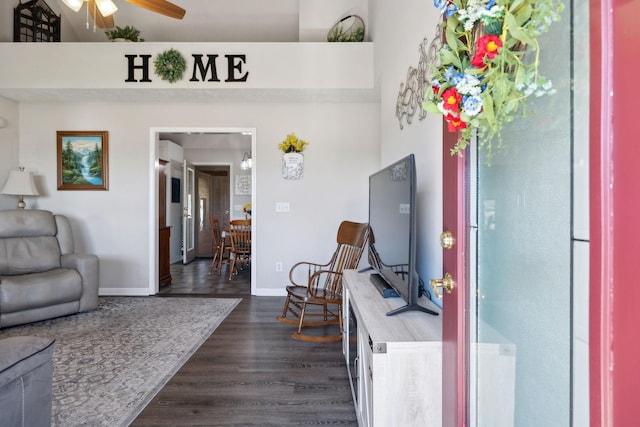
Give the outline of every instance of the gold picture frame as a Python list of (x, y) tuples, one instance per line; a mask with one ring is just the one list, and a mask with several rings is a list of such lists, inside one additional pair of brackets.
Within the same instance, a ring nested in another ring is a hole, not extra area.
[(57, 174), (58, 190), (108, 190), (108, 131), (57, 131)]

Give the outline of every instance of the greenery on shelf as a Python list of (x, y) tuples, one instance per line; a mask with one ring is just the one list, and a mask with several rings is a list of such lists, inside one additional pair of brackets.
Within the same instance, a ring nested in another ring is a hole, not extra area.
[(140, 38), (140, 31), (134, 27), (128, 25), (124, 27), (115, 26), (115, 29), (105, 31), (105, 34), (109, 40), (113, 41), (117, 39), (124, 39), (129, 40), (135, 42), (144, 42), (144, 38)]
[(343, 18), (331, 28), (327, 36), (327, 42), (360, 42), (364, 41), (365, 33), (364, 21), (358, 15), (350, 15)]
[(359, 27), (351, 31), (347, 31), (340, 27), (334, 27), (330, 32), (328, 36), (328, 42), (362, 42), (364, 39), (365, 30), (364, 27)]

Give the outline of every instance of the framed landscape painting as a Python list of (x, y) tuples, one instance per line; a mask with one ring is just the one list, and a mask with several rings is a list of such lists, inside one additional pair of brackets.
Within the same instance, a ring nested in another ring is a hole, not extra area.
[(58, 190), (108, 190), (108, 131), (57, 131), (57, 166)]

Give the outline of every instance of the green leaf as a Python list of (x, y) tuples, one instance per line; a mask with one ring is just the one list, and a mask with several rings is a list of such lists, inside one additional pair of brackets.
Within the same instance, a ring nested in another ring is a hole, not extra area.
[(459, 69), (461, 69), (461, 63), (458, 57), (454, 55), (455, 54), (451, 51), (447, 49), (442, 49), (441, 48), (440, 53), (441, 64), (444, 65), (452, 64)]
[(422, 105), (422, 107), (425, 111), (436, 114), (442, 114), (440, 110), (438, 109), (437, 105), (430, 101), (424, 101)]
[(490, 122), (494, 122), (495, 118), (493, 106), (493, 101), (494, 103), (492, 96), (488, 94), (486, 94), (482, 96), (483, 104), (483, 115), (486, 121)]
[(532, 8), (530, 4), (525, 4), (522, 8), (518, 13), (514, 15), (519, 27), (521, 27), (531, 18), (532, 12)]
[(508, 15), (506, 18), (509, 32), (513, 37), (526, 45), (530, 45), (535, 44), (533, 39), (532, 39), (522, 31), (521, 27), (519, 27), (513, 15)]
[(515, 12), (519, 9), (518, 8), (522, 7), (525, 1), (526, 0), (515, 0), (509, 7), (508, 11), (509, 9), (510, 14), (517, 13)]
[(459, 43), (461, 44), (461, 43), (455, 34), (448, 25), (445, 32), (446, 43), (452, 48), (452, 49), (457, 50), (460, 48)]

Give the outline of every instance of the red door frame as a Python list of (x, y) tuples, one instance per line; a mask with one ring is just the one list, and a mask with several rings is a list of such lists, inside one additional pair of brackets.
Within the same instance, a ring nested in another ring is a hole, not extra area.
[(640, 299), (639, 277), (640, 231), (638, 224), (640, 205), (638, 158), (640, 159), (636, 107), (640, 92), (635, 84), (640, 63), (640, 32), (637, 25), (637, 18), (640, 14), (640, 2), (633, 0), (590, 0), (590, 79), (590, 282), (590, 407), (591, 426), (602, 427), (637, 425), (637, 398), (639, 389), (640, 367), (638, 356), (640, 349), (640, 311), (637, 306)]
[(466, 213), (467, 207), (465, 190), (466, 186), (466, 175), (465, 158), (450, 155), (450, 148), (454, 146), (457, 140), (458, 134), (449, 132), (443, 120), (443, 231), (450, 231), (456, 240), (452, 249), (443, 250), (443, 274), (449, 272), (456, 285), (451, 293), (443, 292), (443, 348), (442, 377), (443, 427), (457, 427), (466, 425), (468, 399), (466, 386), (467, 334), (467, 283), (466, 260), (467, 250)]

